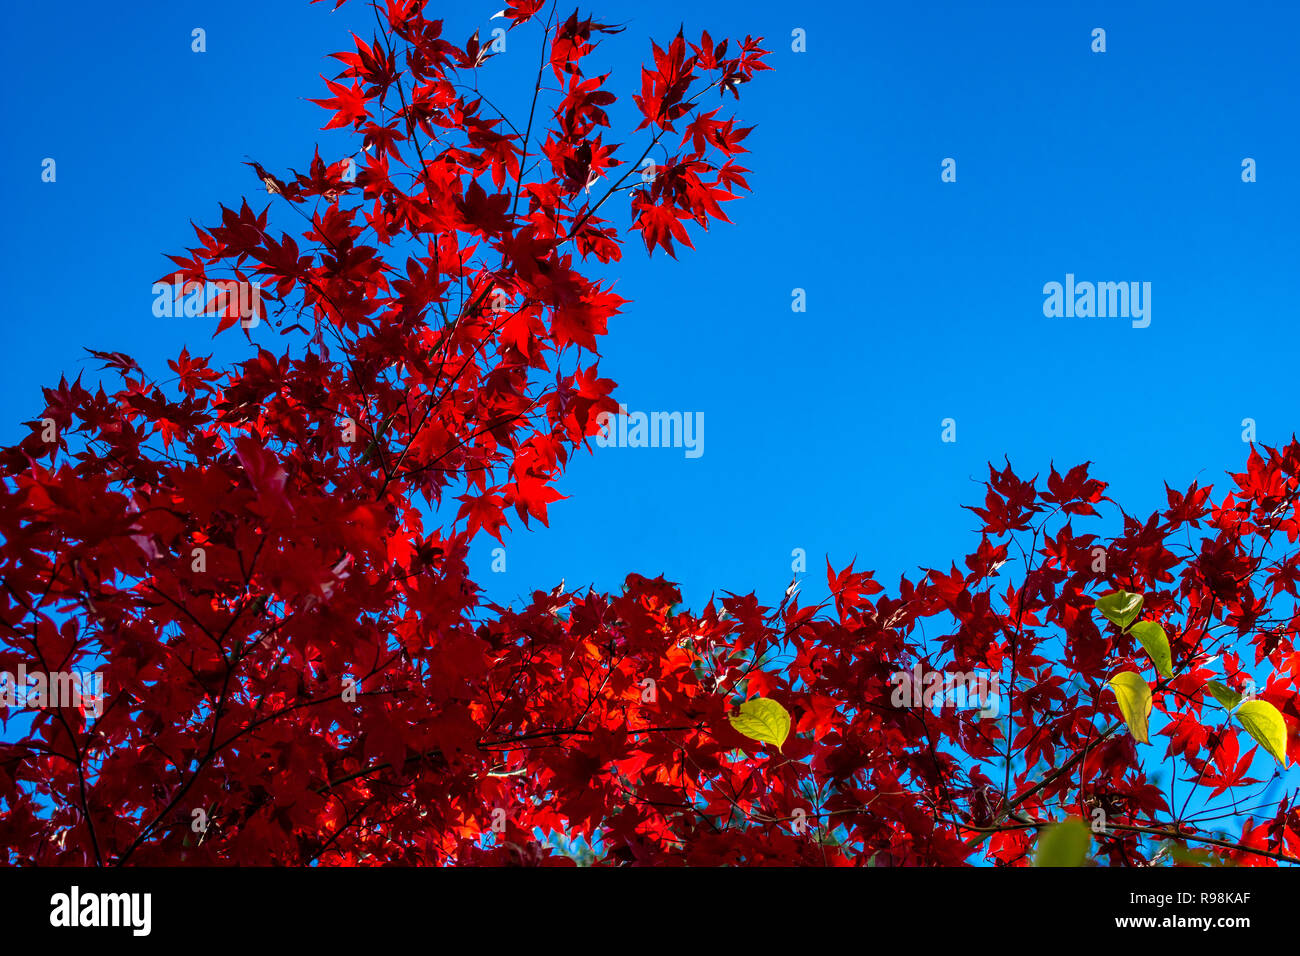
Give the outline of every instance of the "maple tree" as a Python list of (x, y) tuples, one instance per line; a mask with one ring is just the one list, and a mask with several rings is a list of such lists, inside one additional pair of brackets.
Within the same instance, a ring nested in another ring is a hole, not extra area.
[[(1249, 774), (1258, 745), (1283, 764), (1300, 756), (1296, 595), (1300, 445), (1255, 448), (1233, 491), (1214, 501), (1207, 486), (1168, 492), (1168, 509), (1141, 519), (1124, 513), (1083, 465), (1040, 482), (990, 467), (976, 550), (948, 569), (924, 569), (889, 592), (869, 572), (827, 567), (828, 602), (803, 607), (793, 592), (775, 608), (732, 594), (689, 612), (671, 582), (631, 574), (618, 594), (539, 591), (520, 609), (485, 602), (466, 567), (471, 541), (546, 518), (565, 465), (618, 406), (597, 368), (597, 342), (626, 301), (583, 271), (620, 260), (627, 237), (672, 256), (748, 185), (739, 159), (748, 130), (722, 110), (765, 65), (761, 40), (671, 39), (642, 70), (630, 146), (606, 140), (616, 94), (585, 64), (620, 27), (523, 0), (502, 11), (509, 28), (540, 33), (537, 81), (526, 123), (516, 125), (475, 90), (495, 52), (476, 35), (458, 47), (416, 0), (388, 0), (317, 101), (360, 146), (355, 156), (282, 175), (251, 161), (268, 206), (228, 209), (175, 264), (177, 284), (230, 336), (266, 320), (281, 344), (223, 370), (185, 349), (158, 380), (123, 353), (93, 352), (121, 383), (111, 392), (62, 379), (21, 443), (0, 450), (0, 666), (104, 672), (103, 707), (47, 706), (0, 748), (0, 837), (13, 864), (573, 864), (536, 835), (585, 836), (603, 863), (876, 865), (1031, 863), (1039, 831), (1056, 819), (1104, 820), (1089, 840), (1094, 859), (1125, 866), (1170, 853), (1178, 860), (1271, 865), (1300, 858), (1300, 809)], [(932, 700), (897, 706), (898, 677), (917, 669), (1001, 675), (1000, 717)], [(1109, 538), (1074, 528), (1114, 507), (1119, 526)], [(1234, 836), (1214, 836), (1217, 798), (1232, 799)], [(221, 280), (252, 291), (253, 314), (239, 312)], [(1181, 802), (1156, 782), (1162, 766), (1185, 782)], [(1250, 667), (1269, 675), (1252, 695)]]

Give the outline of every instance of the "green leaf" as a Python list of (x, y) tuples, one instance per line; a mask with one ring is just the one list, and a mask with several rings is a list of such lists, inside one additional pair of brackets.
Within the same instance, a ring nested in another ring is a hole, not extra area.
[(752, 739), (773, 744), (780, 750), (789, 734), (791, 723), (791, 717), (784, 707), (774, 700), (759, 697), (747, 701), (740, 705), (737, 712), (729, 716), (729, 722), (736, 731)]
[(1224, 860), (1205, 849), (1193, 849), (1174, 841), (1167, 841), (1164, 845), (1168, 850), (1170, 858), (1176, 862), (1187, 866), (1206, 867), (1220, 867), (1225, 865)]
[(1121, 713), (1134, 740), (1139, 743), (1149, 743), (1148, 724), (1147, 718), (1152, 708), (1152, 696), (1148, 683), (1137, 672), (1127, 671), (1115, 676), (1108, 682), (1116, 696)]
[(1251, 700), (1243, 703), (1236, 710), (1235, 717), (1245, 730), (1271, 755), (1285, 767), (1286, 763), (1286, 727), (1281, 713), (1271, 704), (1262, 700)]
[(1243, 696), (1221, 682), (1210, 680), (1207, 685), (1210, 692), (1217, 702), (1227, 710), (1232, 711), (1241, 701)]
[(1161, 624), (1150, 621), (1142, 621), (1132, 625), (1130, 632), (1141, 644), (1155, 665), (1158, 673), (1165, 678), (1173, 678), (1171, 650), (1167, 636)]
[(1135, 620), (1143, 605), (1143, 595), (1119, 590), (1096, 599), (1095, 607), (1108, 619), (1124, 630)]
[(1034, 862), (1034, 867), (1078, 867), (1084, 864), (1091, 842), (1091, 831), (1080, 819), (1072, 818), (1054, 824), (1044, 829), (1039, 836), (1038, 849)]

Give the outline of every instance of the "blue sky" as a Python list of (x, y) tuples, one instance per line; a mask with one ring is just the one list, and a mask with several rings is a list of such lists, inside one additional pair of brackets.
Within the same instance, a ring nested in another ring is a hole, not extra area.
[[(615, 588), (627, 572), (667, 575), (697, 607), (714, 591), (757, 592), (774, 604), (789, 580), (792, 548), (809, 554), (808, 597), (820, 597), (825, 554), (837, 568), (854, 558), (889, 582), (918, 566), (944, 566), (974, 546), (974, 518), (958, 506), (978, 501), (986, 461), (1007, 457), (1024, 474), (1093, 459), (1094, 471), (1133, 512), (1163, 505), (1163, 482), (1217, 481), (1244, 462), (1241, 419), (1255, 418), (1263, 442), (1288, 440), (1299, 417), (1287, 368), (1295, 359), (1293, 276), (1298, 247), (1294, 44), (1300, 13), (1292, 4), (966, 4), (634, 3), (610, 0), (593, 12), (629, 27), (596, 54), (620, 91), (632, 92), (650, 37), (671, 38), (684, 16), (688, 35), (765, 35), (775, 69), (746, 89), (740, 107), (756, 194), (728, 206), (734, 226), (718, 225), (677, 262), (628, 246), (617, 289), (633, 302), (602, 344), (601, 368), (630, 409), (704, 412), (705, 454), (690, 460), (678, 449), (600, 449), (570, 466), (548, 528), (509, 535), (506, 573), (492, 574), (489, 546), (475, 550), (475, 576), (502, 603), (557, 583)], [(79, 347), (126, 351), (154, 371), (182, 348), (234, 357), (244, 349), (237, 334), (213, 343), (203, 319), (154, 320), (150, 284), (194, 237), (187, 222), (215, 222), (218, 203), (258, 198), (245, 155), (272, 169), (305, 168), (315, 143), (341, 155), (348, 145), (312, 103), (352, 27), (369, 36), (368, 8), (251, 1), (107, 5), (72, 0), (53, 17), (44, 5), (9, 8), (1, 46), (12, 77), (0, 93), (11, 130), (0, 164), (10, 222), (0, 241), (8, 299), (0, 423), (7, 443), (40, 408), (39, 386), (96, 369)], [(1119, 318), (1044, 318), (1042, 285), (1070, 273), (1082, 280), (1151, 282), (1152, 323), (1142, 330)], [(484, 83), (521, 104), (536, 55), (531, 34), (493, 62)], [(498, 1), (448, 4), (448, 34), (459, 40), (488, 25)], [(207, 53), (190, 52), (190, 29), (207, 30)], [(57, 159), (57, 183), (40, 182), (42, 158)], [(941, 419), (956, 419), (957, 443), (940, 442)], [(1258, 182), (1241, 182), (1242, 158), (1257, 160)], [(940, 182), (940, 161), (957, 160), (957, 182)], [(1108, 31), (1105, 54), (1089, 50), (1094, 27)], [(792, 29), (807, 31), (807, 53), (791, 52)], [(807, 312), (791, 312), (792, 289), (806, 289)]]
[[(576, 458), (559, 487), (570, 499), (550, 506), (551, 526), (508, 535), (507, 571), (492, 573), (489, 539), (473, 553), (475, 578), (502, 604), (559, 583), (615, 589), (627, 573), (665, 574), (697, 608), (713, 593), (753, 591), (774, 605), (790, 579), (792, 549), (808, 553), (807, 600), (824, 597), (823, 560), (875, 569), (888, 585), (920, 566), (946, 566), (976, 546), (975, 518), (959, 506), (979, 501), (987, 461), (1008, 457), (1022, 475), (1091, 460), (1113, 495), (1135, 514), (1164, 506), (1163, 483), (1218, 482), (1245, 463), (1241, 419), (1254, 418), (1262, 442), (1286, 442), (1300, 419), (1294, 392), (1298, 191), (1295, 46), (1300, 8), (1290, 3), (846, 3), (726, 2), (677, 4), (608, 0), (586, 9), (628, 30), (605, 41), (596, 58), (621, 94), (634, 92), (650, 37), (670, 39), (684, 19), (687, 35), (765, 35), (774, 69), (745, 90), (740, 109), (755, 193), (727, 207), (734, 226), (718, 225), (677, 262), (630, 244), (614, 275), (630, 306), (602, 343), (601, 369), (630, 409), (703, 412), (705, 454), (688, 459), (681, 449), (604, 449)], [(8, 227), (0, 236), (6, 300), (6, 374), (0, 381), (0, 441), (15, 442), (41, 407), (40, 386), (97, 369), (80, 347), (127, 352), (157, 374), (182, 347), (234, 360), (247, 352), (236, 333), (213, 342), (203, 319), (155, 320), (150, 285), (194, 238), (188, 222), (216, 222), (219, 202), (261, 201), (246, 156), (274, 171), (306, 167), (316, 143), (332, 159), (357, 148), (345, 134), (319, 132), (326, 115), (314, 104), (353, 28), (370, 37), (370, 10), (356, 2), (337, 12), (295, 0), (108, 4), (73, 1), (6, 8), (0, 46), (11, 77), (0, 93), (10, 131), (0, 165)], [(1070, 273), (1082, 280), (1151, 283), (1151, 326), (1139, 330), (1121, 318), (1045, 318), (1042, 287)], [(495, 100), (522, 115), (535, 62), (535, 33), (523, 34), (484, 73)], [(447, 3), (449, 36), (459, 41), (488, 24), (501, 0)], [(190, 52), (192, 28), (207, 30), (207, 53)], [(57, 183), (40, 182), (43, 158), (57, 160)], [(957, 442), (941, 442), (942, 419), (956, 419)], [(957, 182), (941, 182), (941, 161), (956, 159)], [(1257, 161), (1257, 183), (1241, 182), (1244, 158)], [(806, 290), (807, 312), (791, 312), (793, 289)], [(1106, 53), (1089, 49), (1096, 27), (1106, 29)], [(806, 30), (807, 52), (791, 51), (793, 29)]]

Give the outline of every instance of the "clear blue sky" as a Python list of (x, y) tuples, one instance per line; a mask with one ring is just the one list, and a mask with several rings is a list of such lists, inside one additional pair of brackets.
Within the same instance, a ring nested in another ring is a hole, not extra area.
[[(549, 528), (510, 535), (506, 574), (492, 574), (487, 546), (475, 553), (475, 576), (501, 602), (559, 583), (615, 588), (627, 572), (667, 575), (697, 608), (714, 591), (753, 591), (774, 604), (789, 580), (792, 548), (809, 554), (808, 597), (820, 597), (825, 554), (839, 568), (855, 557), (890, 582), (916, 566), (945, 566), (974, 545), (974, 518), (958, 506), (978, 500), (985, 462), (1007, 456), (1025, 474), (1087, 460), (1133, 512), (1163, 505), (1162, 482), (1217, 481), (1244, 462), (1240, 420), (1256, 418), (1261, 441), (1285, 442), (1300, 419), (1294, 388), (1297, 237), (1296, 4), (978, 3), (648, 3), (611, 0), (583, 8), (629, 26), (596, 56), (631, 93), (650, 38), (677, 32), (766, 36), (775, 72), (762, 74), (740, 102), (756, 195), (728, 206), (735, 225), (717, 227), (677, 262), (628, 246), (618, 290), (634, 302), (603, 342), (602, 370), (632, 409), (704, 412), (705, 455), (688, 460), (679, 449), (608, 449), (577, 459), (562, 483)], [(0, 43), (11, 78), (0, 88), (9, 133), (0, 166), (8, 222), (0, 241), (6, 299), (6, 375), (0, 381), (0, 438), (14, 442), (41, 406), (39, 387), (83, 370), (98, 375), (79, 347), (126, 351), (157, 372), (182, 348), (213, 350), (205, 320), (154, 320), (150, 284), (194, 237), (187, 222), (213, 223), (219, 203), (259, 197), (245, 155), (273, 169), (305, 168), (316, 142), (332, 157), (349, 144), (305, 98), (325, 95), (317, 74), (338, 70), (325, 53), (348, 48), (350, 27), (369, 37), (369, 9), (280, 0), (9, 6)], [(1044, 318), (1042, 285), (1065, 278), (1152, 283), (1152, 325), (1139, 330), (1123, 319)], [(493, 61), (485, 81), (517, 105), (536, 57), (532, 34)], [(449, 35), (461, 42), (501, 4), (446, 3)], [(206, 29), (208, 53), (190, 52), (190, 29)], [(57, 159), (57, 183), (40, 182), (42, 158)], [(940, 421), (956, 418), (958, 442), (940, 442)], [(1258, 161), (1258, 183), (1241, 182), (1242, 158)], [(957, 159), (957, 183), (939, 181), (944, 157)], [(1092, 28), (1107, 30), (1107, 52), (1090, 52)], [(791, 313), (793, 288), (807, 290), (807, 313)], [(240, 336), (216, 342), (218, 356), (240, 353)], [(790, 51), (793, 28), (807, 31), (807, 53)]]

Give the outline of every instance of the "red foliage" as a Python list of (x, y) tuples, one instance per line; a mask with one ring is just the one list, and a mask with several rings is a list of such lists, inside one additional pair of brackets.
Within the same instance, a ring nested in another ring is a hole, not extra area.
[[(1072, 527), (1110, 501), (1085, 464), (1040, 483), (990, 468), (977, 549), (958, 565), (902, 579), (892, 594), (868, 572), (827, 569), (828, 605), (763, 607), (749, 594), (685, 613), (673, 584), (632, 574), (619, 595), (538, 591), (520, 611), (488, 605), (467, 575), (466, 552), (475, 536), (546, 517), (563, 467), (616, 405), (597, 369), (596, 344), (625, 302), (582, 269), (618, 259), (628, 230), (671, 255), (747, 184), (736, 160), (748, 130), (702, 106), (766, 70), (758, 40), (655, 44), (634, 101), (648, 145), (630, 161), (605, 137), (615, 96), (583, 63), (617, 27), (578, 16), (548, 20), (533, 0), (507, 7), (509, 25), (547, 31), (541, 66), (561, 89), (516, 130), (465, 82), (493, 53), (476, 35), (458, 47), (412, 1), (393, 0), (370, 43), (358, 39), (319, 104), (360, 142), (355, 169), (314, 156), (307, 172), (280, 177), (252, 163), (272, 205), (229, 209), (176, 264), (188, 291), (221, 276), (257, 289), (255, 318), (276, 322), (286, 344), (222, 371), (184, 350), (158, 382), (127, 356), (95, 352), (123, 383), (113, 394), (61, 380), (25, 441), (0, 451), (0, 662), (6, 670), (102, 670), (107, 697), (93, 721), (84, 705), (40, 709), (22, 738), (0, 745), (0, 837), (12, 862), (48, 864), (571, 863), (539, 846), (536, 831), (597, 837), (604, 863), (890, 865), (1025, 862), (1037, 822), (1105, 811), (1096, 854), (1116, 864), (1147, 859), (1155, 836), (1204, 837), (1209, 832), (1169, 799), (1124, 728), (1106, 678), (1136, 669), (1155, 685), (1154, 749), (1206, 800), (1250, 791), (1251, 747), (1204, 690), (1211, 676), (1241, 689), (1247, 664), (1270, 673), (1259, 693), (1286, 717), (1291, 757), (1300, 756), (1296, 598), (1300, 446), (1255, 450), (1235, 492), (1214, 503), (1207, 487), (1169, 493), (1169, 507), (1105, 540)], [(922, 670), (1002, 674), (1001, 719), (978, 719), (974, 708), (895, 706), (897, 675)], [(1300, 856), (1299, 814), (1284, 795), (1244, 822), (1226, 856), (1244, 864)], [(1094, 598), (1117, 588), (1145, 595), (1143, 614), (1169, 632), (1176, 677), (1159, 678), (1135, 638), (1094, 615)], [(742, 700), (773, 698), (792, 714), (793, 732), (780, 750), (738, 734), (727, 717)], [(203, 305), (231, 329), (239, 319), (229, 290)], [(676, 151), (644, 182), (641, 163), (661, 143)], [(624, 227), (598, 215), (624, 203), (631, 217)], [(307, 226), (275, 236), (270, 213)]]

